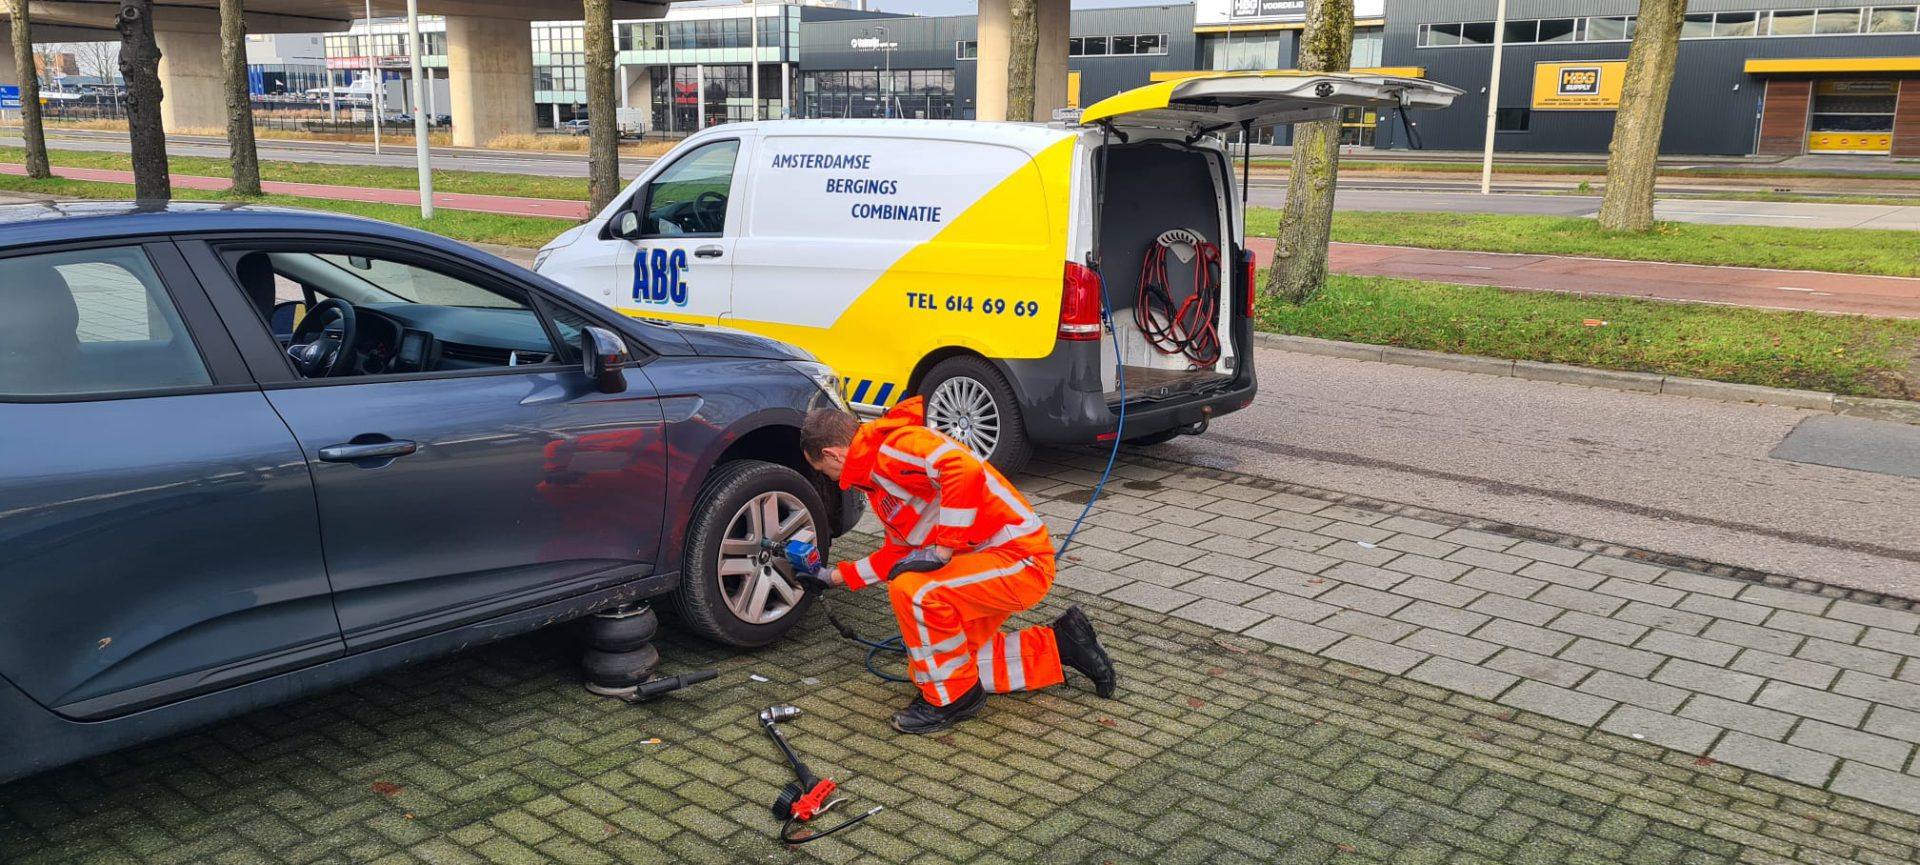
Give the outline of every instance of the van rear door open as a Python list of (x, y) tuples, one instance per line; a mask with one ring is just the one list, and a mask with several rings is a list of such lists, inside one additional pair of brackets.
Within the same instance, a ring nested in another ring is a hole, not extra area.
[(1422, 79), (1375, 75), (1276, 71), (1272, 72), (1236, 72), (1197, 76), (1157, 83), (1121, 93), (1086, 108), (1079, 117), (1085, 125), (1110, 124), (1118, 128), (1135, 127), (1204, 132), (1224, 131), (1244, 123), (1257, 128), (1333, 118), (1346, 107), (1392, 108), (1445, 108), (1462, 90)]

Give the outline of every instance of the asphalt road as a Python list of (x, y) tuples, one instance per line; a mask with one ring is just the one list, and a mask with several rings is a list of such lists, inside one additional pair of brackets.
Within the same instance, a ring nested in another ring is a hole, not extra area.
[(1809, 411), (1651, 395), (1263, 350), (1257, 356), (1262, 391), (1252, 408), (1218, 420), (1203, 437), (1186, 437), (1148, 451), (1155, 456), (1721, 563), (1920, 598), (1920, 478), (1905, 476), (1920, 473), (1920, 446), (1904, 426), (1867, 421), (1854, 447), (1874, 447), (1871, 472), (1773, 458), (1772, 451), (1804, 421), (1829, 424), (1833, 416)]

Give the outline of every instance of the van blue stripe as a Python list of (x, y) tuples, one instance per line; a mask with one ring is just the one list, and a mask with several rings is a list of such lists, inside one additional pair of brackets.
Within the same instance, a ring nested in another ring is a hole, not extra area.
[(851, 402), (864, 402), (866, 394), (872, 383), (871, 380), (860, 380), (851, 398)]
[(875, 399), (875, 404), (884, 406), (889, 405), (888, 397), (893, 388), (893, 383), (883, 383)]

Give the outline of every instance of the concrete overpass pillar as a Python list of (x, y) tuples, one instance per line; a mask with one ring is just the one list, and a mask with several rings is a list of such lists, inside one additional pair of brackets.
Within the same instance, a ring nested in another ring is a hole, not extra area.
[(210, 131), (224, 135), (227, 123), (219, 34), (158, 31), (154, 35), (161, 54), (158, 70), (163, 92), (161, 107), (162, 126), (165, 132)]
[(1008, 67), (1010, 56), (1010, 0), (978, 0), (975, 119), (983, 121), (1006, 121)]
[(1067, 107), (1069, 16), (1069, 0), (1037, 0), (1038, 42), (1035, 75), (1036, 92), (1034, 120), (1050, 122), (1054, 109)]
[(18, 85), (19, 81), (17, 74), (17, 67), (11, 39), (11, 25), (4, 29), (0, 29), (0, 86)]
[(529, 24), (525, 21), (449, 16), (446, 20), (452, 141), (455, 146), (479, 147), (502, 135), (533, 134), (533, 67)]

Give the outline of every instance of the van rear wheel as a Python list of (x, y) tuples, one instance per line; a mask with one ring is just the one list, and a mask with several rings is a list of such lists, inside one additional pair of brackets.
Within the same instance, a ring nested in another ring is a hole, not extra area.
[(1014, 392), (999, 371), (981, 357), (961, 356), (947, 359), (936, 365), (922, 382), (918, 393), (926, 399), (926, 425), (953, 437), (1009, 476), (1023, 468), (1031, 456), (1031, 447)]

